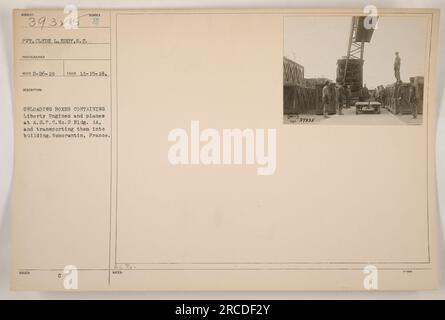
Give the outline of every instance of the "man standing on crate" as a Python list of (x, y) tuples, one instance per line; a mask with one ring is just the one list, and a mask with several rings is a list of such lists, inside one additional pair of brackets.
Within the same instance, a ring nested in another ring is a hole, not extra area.
[(325, 84), (322, 90), (322, 98), (323, 114), (325, 118), (328, 118), (328, 109), (330, 102), (330, 97), (329, 84), (329, 80), (325, 81)]
[(396, 79), (398, 83), (401, 82), (400, 71), (401, 59), (399, 55), (399, 52), (395, 52), (394, 70), (394, 72)]
[(410, 78), (409, 94), (408, 97), (409, 103), (411, 110), (411, 112), (414, 120), (415, 119), (417, 118), (417, 92), (416, 87), (414, 83), (414, 78)]

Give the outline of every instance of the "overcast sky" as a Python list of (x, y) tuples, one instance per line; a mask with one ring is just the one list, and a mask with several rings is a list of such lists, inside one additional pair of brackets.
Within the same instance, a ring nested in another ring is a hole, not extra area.
[[(386, 85), (395, 82), (393, 67), (395, 52), (399, 50), (402, 61), (401, 70), (402, 81), (409, 81), (410, 76), (423, 76), (425, 72), (425, 58), (428, 53), (427, 38), (429, 31), (427, 17), (380, 17), (378, 27), (374, 32), (371, 42), (365, 44), (364, 59), (364, 81), (371, 89), (380, 84)], [(305, 78), (324, 77), (335, 80), (336, 76), (336, 60), (346, 55), (351, 22), (351, 17), (330, 17), (315, 16), (311, 17), (285, 17), (284, 36), (284, 55), (305, 67)]]

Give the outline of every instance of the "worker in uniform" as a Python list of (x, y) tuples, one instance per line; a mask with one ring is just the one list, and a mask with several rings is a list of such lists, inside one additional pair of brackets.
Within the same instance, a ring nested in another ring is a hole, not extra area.
[(395, 52), (394, 70), (395, 77), (397, 82), (401, 82), (400, 72), (401, 60), (399, 53), (400, 52)]
[(367, 101), (369, 98), (369, 91), (365, 83), (364, 85), (360, 92), (360, 101)]
[(413, 78), (411, 78), (410, 81), (409, 93), (408, 97), (409, 103), (411, 110), (413, 118), (414, 119), (418, 118), (417, 117), (417, 93)]
[(330, 100), (330, 96), (329, 81), (326, 81), (324, 86), (322, 90), (322, 100), (323, 110), (323, 114), (325, 118), (328, 118), (328, 114), (327, 111), (329, 106)]
[(343, 111), (343, 106), (345, 98), (345, 89), (342, 83), (341, 85), (341, 82), (338, 88), (338, 113), (339, 115), (343, 115), (342, 109)]
[(351, 92), (350, 85), (347, 85), (346, 88), (345, 92), (346, 100), (346, 108), (349, 108), (351, 105), (351, 97), (352, 93)]

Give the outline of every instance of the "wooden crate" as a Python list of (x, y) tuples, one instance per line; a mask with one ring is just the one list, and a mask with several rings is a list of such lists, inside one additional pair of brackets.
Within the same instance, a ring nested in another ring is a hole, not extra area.
[(284, 85), (294, 85), (296, 84), (303, 85), (304, 79), (304, 67), (301, 65), (285, 57), (283, 59), (283, 81)]
[[(351, 97), (355, 98), (359, 96), (360, 91), (363, 86), (363, 66), (364, 60), (358, 59), (350, 59), (348, 62), (346, 78), (345, 79), (345, 84), (350, 86), (351, 92)], [(346, 59), (338, 59), (337, 62), (337, 67), (336, 81), (339, 85), (343, 82), (346, 65)]]

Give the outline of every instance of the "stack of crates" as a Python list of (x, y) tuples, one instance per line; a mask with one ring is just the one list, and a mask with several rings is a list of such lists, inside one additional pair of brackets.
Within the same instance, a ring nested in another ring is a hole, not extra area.
[(360, 59), (349, 59), (347, 66), (347, 70), (345, 78), (345, 73), (346, 63), (347, 59), (339, 59), (337, 62), (337, 69), (336, 80), (339, 85), (345, 80), (345, 85), (349, 85), (351, 90), (351, 98), (357, 100), (358, 97), (363, 86), (363, 68), (364, 60)]

